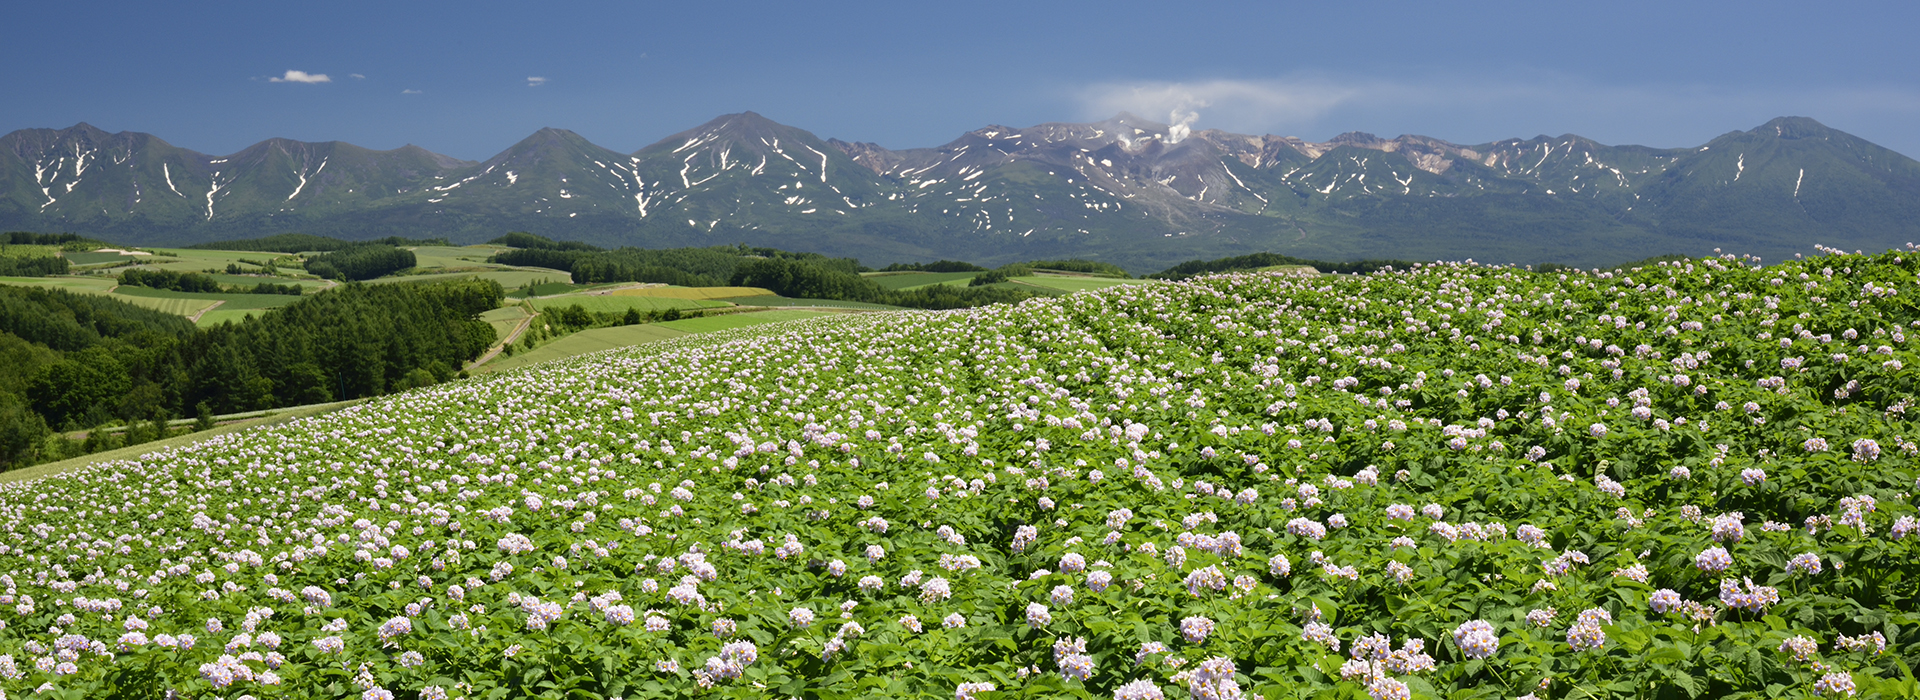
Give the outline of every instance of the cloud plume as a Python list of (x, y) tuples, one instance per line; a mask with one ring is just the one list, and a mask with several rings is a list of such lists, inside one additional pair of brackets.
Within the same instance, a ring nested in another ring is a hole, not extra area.
[(287, 70), (283, 76), (270, 78), (269, 82), (280, 83), (331, 83), (331, 78), (325, 74), (311, 74), (298, 70)]
[(527, 79), (527, 83), (528, 87), (539, 87), (548, 82), (548, 78), (544, 77), (530, 76)]
[(1092, 84), (1073, 93), (1082, 118), (1102, 119), (1121, 111), (1167, 117), (1170, 141), (1176, 141), (1198, 128), (1215, 128), (1242, 133), (1267, 133), (1322, 139), (1347, 130), (1377, 131), (1386, 136), (1418, 132), (1463, 143), (1540, 134), (1576, 133), (1608, 143), (1634, 143), (1664, 147), (1695, 145), (1733, 128), (1752, 128), (1776, 116), (1807, 115), (1843, 129), (1854, 119), (1875, 120), (1895, 115), (1920, 119), (1920, 92), (1897, 86), (1810, 86), (1798, 88), (1723, 88), (1686, 84), (1603, 84), (1545, 72), (1500, 75), (1446, 74), (1389, 78), (1371, 76), (1301, 73), (1266, 79), (1112, 82)]
[(1122, 111), (1168, 116), (1171, 129), (1170, 140), (1176, 141), (1190, 133), (1191, 126), (1201, 118), (1201, 109), (1207, 109), (1215, 124), (1228, 124), (1238, 127), (1257, 124), (1287, 125), (1313, 121), (1359, 94), (1360, 90), (1352, 86), (1302, 81), (1209, 80), (1194, 82), (1109, 83), (1094, 85), (1080, 92), (1080, 101), (1088, 116), (1107, 116)]

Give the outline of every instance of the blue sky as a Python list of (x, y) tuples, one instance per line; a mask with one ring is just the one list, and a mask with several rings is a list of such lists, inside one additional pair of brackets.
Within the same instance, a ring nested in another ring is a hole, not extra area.
[(752, 110), (816, 134), (901, 148), (939, 145), (974, 127), (1099, 119), (1123, 109), (1166, 122), (1176, 113), (1193, 115), (1193, 127), (1326, 139), (1340, 132), (1417, 133), (1463, 143), (1572, 132), (1607, 143), (1688, 146), (1783, 115), (1807, 116), (1912, 156), (1920, 156), (1920, 64), (1912, 48), (1920, 4), (1897, 2), (1280, 2), (920, 2), (631, 2), (467, 3), (355, 2), (10, 3), (10, 33), (0, 83), (0, 131), (88, 122), (110, 131), (144, 131), (193, 150), (225, 155), (268, 137), (346, 141), (381, 150), (410, 143), (460, 158), (483, 160), (545, 125), (570, 129), (605, 147), (628, 152), (724, 113)]

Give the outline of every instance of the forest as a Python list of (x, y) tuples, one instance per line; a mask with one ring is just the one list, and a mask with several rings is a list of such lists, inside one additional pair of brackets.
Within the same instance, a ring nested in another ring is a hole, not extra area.
[(0, 286), (0, 359), (13, 369), (0, 375), (0, 467), (13, 468), (111, 447), (74, 444), (59, 433), (119, 422), (157, 424), (174, 417), (235, 412), (373, 396), (450, 379), (494, 341), (494, 330), (475, 317), (503, 301), (503, 289), (492, 281), (467, 280), (426, 284), (348, 285), (239, 322), (198, 330), (186, 319), (99, 296), (52, 289)]
[(446, 238), (412, 239), (396, 236), (374, 239), (352, 241), (316, 235), (296, 233), (285, 233), (257, 238), (206, 242), (186, 247), (193, 249), (233, 251), (293, 253), (312, 252), (328, 252), (356, 246), (376, 244), (398, 247), (421, 246), (447, 246), (453, 244)]
[(1410, 269), (1415, 263), (1398, 260), (1368, 260), (1336, 262), (1301, 258), (1266, 252), (1230, 257), (1207, 261), (1195, 260), (1182, 262), (1147, 278), (1177, 281), (1205, 275), (1232, 271), (1251, 270), (1277, 266), (1300, 266), (1311, 267), (1322, 273), (1337, 274), (1367, 274), (1389, 268)]
[(306, 271), (321, 278), (359, 281), (373, 279), (415, 266), (417, 262), (414, 252), (384, 243), (367, 243), (344, 247), (308, 258), (304, 265)]

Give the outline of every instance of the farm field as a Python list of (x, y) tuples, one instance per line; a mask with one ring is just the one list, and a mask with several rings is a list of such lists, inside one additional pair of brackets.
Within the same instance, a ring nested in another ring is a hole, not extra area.
[(765, 307), (804, 307), (833, 308), (859, 310), (897, 310), (902, 307), (862, 302), (822, 299), (802, 299), (783, 297), (775, 295), (756, 295), (744, 297), (726, 297), (713, 300), (742, 306)]
[[(227, 265), (237, 263), (250, 270), (260, 269), (242, 260), (264, 261), (284, 257), (281, 253), (155, 248), (153, 255), (121, 255), (117, 253), (92, 252), (64, 254), (76, 267), (106, 263), (133, 262), (144, 268), (186, 273), (191, 272), (208, 274), (221, 284), (250, 286), (264, 282), (276, 284), (297, 284), (312, 290), (327, 287), (327, 282), (310, 277), (245, 275), (231, 275), (224, 272)], [(105, 277), (116, 275), (119, 269), (107, 269)]]
[(519, 303), (510, 303), (505, 306), (484, 312), (478, 317), (482, 320), (487, 322), (494, 328), (496, 341), (503, 340), (529, 316), (527, 309)]
[(203, 328), (216, 326), (229, 321), (238, 322), (248, 316), (297, 302), (303, 297), (277, 294), (208, 293), (180, 292), (122, 285), (108, 295), (118, 300), (169, 313), (190, 317), (200, 313), (195, 325)]
[(19, 244), (10, 244), (0, 243), (0, 257), (29, 258), (46, 258), (61, 257), (63, 253), (60, 247), (55, 245)]
[(589, 289), (591, 285), (579, 285), (561, 282), (539, 282), (524, 288), (510, 290), (508, 296), (516, 298), (526, 298), (540, 296), (548, 296), (561, 295)]
[(370, 284), (378, 284), (441, 281), (447, 281), (470, 278), (487, 279), (498, 282), (505, 288), (511, 290), (529, 283), (537, 283), (569, 280), (568, 272), (535, 268), (497, 268), (488, 270), (403, 275), (377, 278), (366, 282)]
[(1261, 272), (1276, 272), (1293, 274), (1310, 277), (1317, 276), (1321, 274), (1316, 268), (1306, 265), (1276, 265), (1260, 268)]
[(138, 262), (154, 268), (179, 272), (203, 272), (208, 269), (223, 270), (230, 264), (245, 264), (243, 260), (265, 261), (283, 257), (283, 253), (269, 252), (229, 251), (194, 249), (154, 248), (155, 255), (138, 257)]
[(207, 273), (209, 277), (223, 285), (238, 286), (253, 286), (264, 282), (274, 284), (295, 284), (304, 288), (304, 293), (309, 294), (335, 286), (328, 281), (312, 278), (296, 278), (281, 276), (249, 275), (234, 275), (222, 273)]
[(1091, 276), (1051, 275), (1035, 275), (1009, 278), (1012, 281), (1055, 290), (1070, 292), (1093, 290), (1125, 285), (1152, 284), (1154, 280), (1122, 279)]
[(183, 316), (191, 316), (222, 302), (218, 308), (203, 315), (198, 323), (203, 327), (217, 324), (226, 320), (237, 320), (252, 312), (286, 305), (297, 301), (300, 297), (281, 295), (177, 292), (132, 286), (117, 286), (117, 281), (111, 277), (73, 276), (66, 277), (24, 278), (0, 277), (0, 284), (49, 287), (84, 293), (105, 294), (116, 299), (144, 307)]
[(196, 326), (203, 328), (209, 328), (231, 322), (236, 323), (243, 322), (246, 318), (258, 316), (264, 313), (267, 309), (228, 308), (225, 304), (202, 313), (196, 322)]
[(303, 297), (275, 294), (211, 293), (180, 292), (124, 285), (116, 288), (112, 295), (134, 303), (136, 298), (193, 300), (210, 302), (217, 301), (223, 302), (221, 309), (260, 309), (275, 308), (294, 303)]
[(904, 290), (940, 284), (948, 284), (954, 286), (966, 286), (979, 272), (897, 272), (893, 273), (877, 273), (865, 275), (870, 279), (881, 286), (889, 289)]
[(117, 300), (169, 314), (191, 317), (221, 302), (215, 299), (201, 298), (210, 295), (200, 295), (196, 297), (179, 296), (182, 293), (165, 293), (161, 295), (125, 294), (117, 289), (111, 296)]
[(733, 313), (663, 322), (656, 325), (690, 333), (703, 333), (762, 325), (769, 323), (820, 317), (834, 312), (828, 312), (792, 309)]
[(132, 261), (141, 262), (151, 259), (151, 256), (140, 256), (124, 255), (118, 252), (75, 251), (62, 253), (72, 266), (85, 266)]
[(667, 298), (710, 300), (771, 295), (770, 290), (754, 287), (688, 287), (655, 286), (612, 290), (607, 294), (615, 296), (637, 296)]
[(598, 313), (623, 313), (629, 309), (637, 309), (643, 312), (675, 308), (682, 309), (721, 308), (731, 305), (725, 302), (700, 299), (689, 299), (647, 296), (600, 295), (572, 294), (563, 296), (541, 297), (529, 301), (538, 309), (563, 308), (577, 304), (588, 311)]
[(438, 268), (501, 267), (486, 261), (491, 256), (507, 248), (488, 244), (459, 247), (435, 246), (422, 246), (407, 248), (415, 253), (418, 270), (428, 270)]
[(56, 288), (74, 292), (104, 294), (117, 285), (117, 281), (108, 277), (70, 276), (31, 277), (0, 277), (0, 284)]
[(609, 327), (576, 332), (530, 350), (520, 352), (510, 357), (500, 356), (479, 367), (475, 371), (490, 373), (552, 361), (598, 351), (661, 341), (686, 335), (762, 325), (782, 321), (816, 317), (830, 313), (800, 310), (778, 310), (736, 313), (667, 322)]
[[(72, 696), (319, 697), (1295, 698), (1920, 697), (1910, 660), (1920, 655), (1920, 531), (1913, 426), (1920, 250), (1869, 256), (1833, 254), (1761, 268), (1732, 255), (1593, 274), (1442, 264), (1357, 277), (1251, 273), (1112, 288), (960, 311), (847, 314), (702, 333), (537, 365), (532, 356), (591, 330), (525, 354), (529, 363), (168, 451), (2, 486), (0, 683)], [(603, 331), (672, 333), (656, 323)]]
[(586, 330), (571, 334), (530, 350), (520, 352), (510, 357), (500, 356), (476, 368), (477, 373), (494, 373), (599, 351), (660, 341), (687, 335), (687, 331), (666, 327), (662, 324), (640, 324)]

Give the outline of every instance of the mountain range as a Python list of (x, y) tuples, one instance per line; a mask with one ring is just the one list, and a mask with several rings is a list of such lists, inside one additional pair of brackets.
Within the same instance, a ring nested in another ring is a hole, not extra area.
[(197, 153), (141, 132), (108, 133), (83, 123), (67, 129), (23, 129), (0, 137), (0, 229), (72, 232), (134, 245), (176, 245), (295, 232), (356, 238), (441, 236), (473, 243), (516, 230), (610, 246), (664, 247), (743, 243), (856, 257), (869, 264), (949, 258), (985, 263), (1069, 257), (1103, 260), (1145, 272), (1185, 260), (1267, 251), (1318, 259), (1382, 258), (1603, 265), (1668, 253), (1705, 254), (1716, 248), (1777, 259), (1824, 246), (1878, 250), (1920, 239), (1920, 162), (1803, 117), (1784, 117), (1689, 148), (1612, 147), (1570, 134), (1462, 145), (1428, 137), (1345, 133), (1324, 142), (1171, 126), (1124, 113), (1102, 122), (984, 127), (939, 147), (901, 150), (830, 139), (747, 112), (719, 117), (630, 154), (604, 149), (567, 130), (544, 128), (484, 162), (464, 161), (411, 146), (380, 152), (344, 143), (269, 139), (226, 157)]

